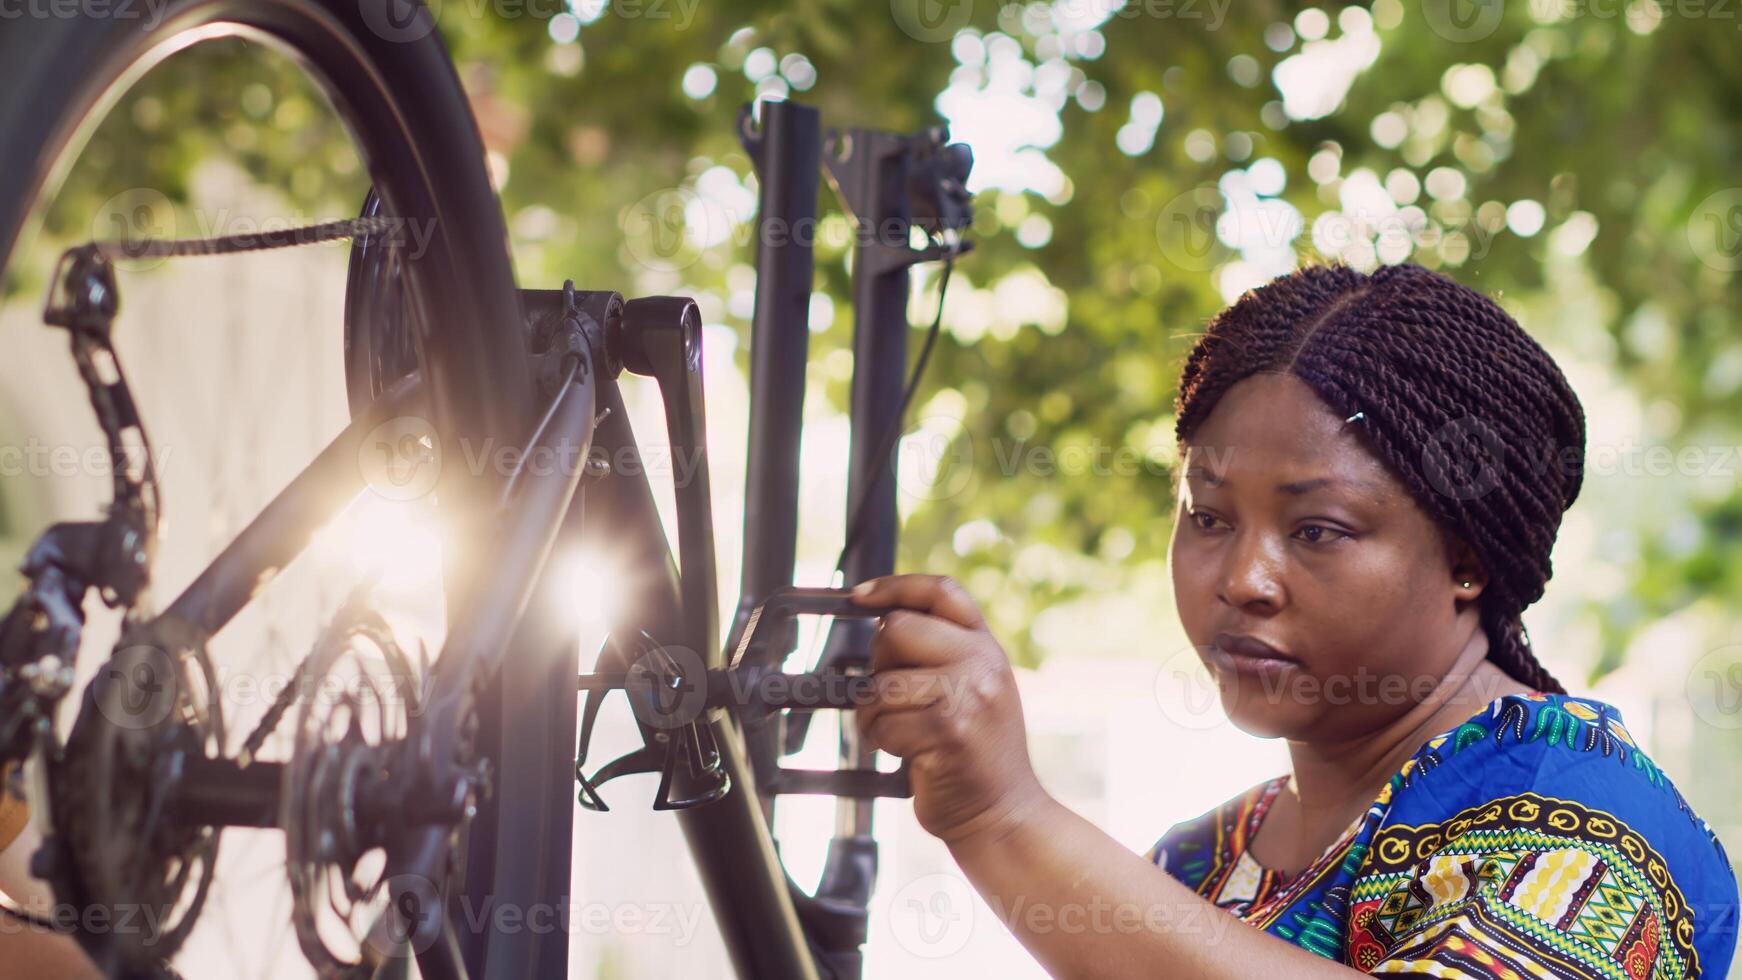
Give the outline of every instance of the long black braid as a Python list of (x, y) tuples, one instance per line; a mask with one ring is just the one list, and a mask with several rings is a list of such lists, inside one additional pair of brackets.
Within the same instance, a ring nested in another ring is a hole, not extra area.
[(1553, 359), (1497, 303), (1454, 280), (1410, 262), (1365, 274), (1343, 265), (1310, 265), (1248, 292), (1214, 318), (1187, 358), (1176, 403), (1176, 436), (1183, 448), (1229, 387), (1254, 373), (1287, 373), (1298, 377), (1338, 414), (1354, 421), (1367, 444), (1442, 528), (1470, 544), (1490, 579), (1478, 600), (1493, 662), (1518, 681), (1540, 691), (1564, 693), (1564, 687), (1537, 662), (1521, 619), (1522, 610), (1540, 598), (1552, 573), (1550, 554), (1563, 514), (1580, 493), (1585, 459), (1585, 421), (1582, 406)]

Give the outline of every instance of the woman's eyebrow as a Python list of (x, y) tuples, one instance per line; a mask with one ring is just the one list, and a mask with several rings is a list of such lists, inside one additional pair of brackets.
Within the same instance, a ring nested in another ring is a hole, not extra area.
[(1322, 488), (1342, 486), (1361, 487), (1371, 488), (1371, 485), (1361, 481), (1330, 477), (1320, 477), (1306, 480), (1283, 483), (1277, 486), (1278, 492), (1290, 495), (1299, 496)]
[[(1366, 491), (1377, 495), (1381, 489), (1375, 484), (1364, 479), (1330, 477), (1326, 476), (1278, 484), (1276, 490), (1281, 493), (1297, 497), (1321, 488), (1344, 486)], [(1224, 476), (1210, 472), (1202, 467), (1194, 466), (1186, 470), (1185, 477), (1189, 480), (1195, 478), (1202, 479), (1212, 487), (1219, 487), (1228, 482)]]
[(1184, 476), (1188, 481), (1195, 478), (1203, 480), (1213, 487), (1220, 487), (1224, 481), (1221, 477), (1199, 466), (1193, 466), (1186, 469)]

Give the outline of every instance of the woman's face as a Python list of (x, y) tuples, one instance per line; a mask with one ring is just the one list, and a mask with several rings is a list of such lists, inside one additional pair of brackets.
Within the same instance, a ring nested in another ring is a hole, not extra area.
[[(1371, 732), (1409, 711), (1446, 675), (1480, 621), (1473, 600), (1485, 582), (1478, 564), (1462, 545), (1450, 547), (1436, 524), (1361, 441), (1358, 421), (1347, 424), (1293, 375), (1263, 374), (1245, 378), (1227, 391), (1185, 449), (1170, 561), (1176, 600), (1185, 632), (1217, 679), (1224, 707), (1236, 726), (1255, 734), (1311, 741), (1347, 739)], [(1251, 637), (1275, 649), (1275, 657), (1225, 637)]]

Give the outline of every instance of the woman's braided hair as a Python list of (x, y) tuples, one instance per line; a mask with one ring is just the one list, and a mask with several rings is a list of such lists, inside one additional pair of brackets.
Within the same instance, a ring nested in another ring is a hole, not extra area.
[(1582, 406), (1555, 362), (1502, 308), (1480, 293), (1414, 263), (1404, 263), (1365, 274), (1343, 265), (1310, 265), (1248, 292), (1213, 319), (1186, 361), (1176, 402), (1176, 436), (1183, 448), (1231, 385), (1255, 373), (1290, 374), (1301, 379), (1340, 416), (1352, 418), (1376, 457), (1385, 463), (1441, 528), (1470, 544), (1490, 578), (1478, 601), (1492, 660), (1510, 676), (1536, 690), (1564, 694), (1564, 688), (1535, 660), (1520, 614), (1541, 596), (1552, 573), (1550, 554), (1563, 513), (1580, 493), (1585, 459), (1585, 422)]

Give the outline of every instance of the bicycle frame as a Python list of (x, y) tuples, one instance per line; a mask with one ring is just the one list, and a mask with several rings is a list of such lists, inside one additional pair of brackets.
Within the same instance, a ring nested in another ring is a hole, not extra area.
[[(614, 474), (584, 488), (579, 537), (612, 542), (632, 590), (611, 633), (697, 649), (708, 670), (724, 667), (725, 650), (738, 649), (755, 613), (771, 596), (794, 585), (798, 488), (813, 243), (800, 229), (813, 227), (823, 144), (817, 110), (792, 102), (765, 103), (760, 133), (748, 129), (748, 108), (740, 115), (742, 134), (760, 175), (757, 302), (752, 329), (751, 399), (740, 600), (725, 644), (714, 635), (713, 548), (704, 463), (678, 491), (681, 568), (674, 566), (644, 469)], [(843, 831), (832, 840), (818, 894), (806, 895), (785, 873), (770, 828), (774, 798), (752, 793), (756, 779), (778, 768), (778, 755), (797, 746), (782, 725), (740, 724), (733, 714), (715, 710), (706, 722), (725, 777), (737, 791), (677, 813), (737, 974), (757, 978), (859, 977), (877, 858), (870, 797), (849, 793), (838, 780)], [(850, 524), (862, 507), (870, 517), (859, 550), (849, 549), (847, 571), (852, 582), (893, 572), (896, 530), (895, 459), (878, 459), (879, 438), (897, 423), (906, 363), (908, 268), (943, 253), (909, 248), (908, 227), (929, 217), (950, 228), (966, 223), (950, 202), (914, 201), (909, 183), (936, 179), (917, 164), (913, 155), (942, 146), (941, 130), (910, 138), (861, 130), (836, 136), (828, 165), (861, 230), (855, 254), (855, 372), (847, 513)], [(592, 444), (607, 460), (640, 457), (615, 382), (603, 379), (598, 393), (603, 413)], [(837, 618), (824, 661), (869, 668), (869, 622)], [(661, 375), (669, 436), (696, 439), (702, 422), (698, 404), (689, 420), (672, 395), (682, 379)], [(843, 725), (842, 769), (870, 770), (875, 764)], [(643, 722), (640, 730), (649, 749), (663, 733)], [(799, 791), (830, 792), (828, 779), (816, 779)]]
[[(704, 464), (694, 478), (701, 486), (679, 486), (681, 570), (674, 567), (642, 466), (635, 475), (615, 474), (584, 489), (582, 537), (610, 539), (631, 572), (623, 616), (611, 626), (614, 635), (644, 635), (661, 645), (707, 641), (701, 652), (707, 669), (722, 668), (726, 650), (738, 648), (757, 608), (794, 583), (799, 467), (814, 242), (800, 231), (814, 227), (823, 142), (817, 110), (791, 101), (764, 104), (761, 132), (750, 130), (748, 106), (740, 115), (741, 134), (760, 177), (756, 303), (751, 340), (751, 393), (740, 597), (725, 645), (713, 635), (713, 556)], [(730, 713), (714, 712), (708, 723), (724, 775), (738, 791), (677, 813), (736, 972), (745, 978), (859, 977), (877, 855), (871, 798), (838, 789), (842, 814), (816, 895), (806, 895), (786, 874), (770, 830), (774, 799), (752, 793), (756, 771), (777, 769), (779, 755), (798, 746), (783, 724), (738, 724)], [(942, 147), (941, 129), (912, 137), (859, 130), (835, 135), (827, 165), (860, 230), (855, 249), (854, 373), (847, 521), (866, 511), (864, 535), (845, 557), (849, 583), (893, 572), (896, 531), (896, 459), (879, 459), (879, 438), (897, 424), (906, 364), (908, 267), (945, 254), (939, 249), (910, 249), (909, 228), (924, 223), (957, 229), (967, 222), (960, 182), (934, 200), (914, 193), (913, 184), (933, 185), (948, 171), (917, 159)], [(599, 386), (603, 416), (593, 442), (610, 460), (638, 452), (615, 385), (607, 379)], [(837, 618), (823, 657), (824, 665), (869, 668), (871, 632), (867, 620)], [(869, 770), (875, 762), (843, 724), (842, 769)], [(668, 431), (676, 442), (680, 414), (666, 395)], [(642, 735), (650, 748), (660, 733), (643, 722)], [(707, 588), (692, 592), (697, 577), (706, 578)]]
[[(441, 485), (473, 502), (500, 494), (453, 534), (447, 637), (385, 788), (371, 804), (395, 814), (386, 847), (390, 909), (402, 922), (394, 945), (415, 950), (422, 975), (437, 980), (484, 976), (562, 978), (568, 968), (564, 930), (485, 961), (483, 936), (459, 927), (507, 881), (528, 882), (557, 909), (568, 898), (573, 804), (559, 794), (544, 815), (488, 784), (526, 785), (577, 774), (540, 771), (541, 760), (562, 759), (576, 743), (576, 631), (533, 600), (557, 587), (546, 567), (553, 551), (605, 539), (617, 551), (629, 588), (611, 632), (697, 653), (708, 670), (721, 669), (766, 600), (793, 585), (812, 241), (791, 230), (814, 226), (822, 142), (816, 110), (792, 102), (767, 105), (762, 132), (745, 136), (762, 177), (742, 594), (726, 643), (720, 643), (700, 370), (701, 318), (688, 299), (587, 294), (593, 316), (577, 309), (575, 291), (520, 291), (527, 334), (557, 300), (563, 325), (530, 352), (527, 377), (545, 389), (549, 407), (522, 449), (520, 467), (504, 479), (471, 482), (444, 473)], [(779, 714), (751, 724), (716, 706), (703, 719), (730, 792), (677, 812), (736, 972), (758, 978), (858, 977), (876, 861), (870, 790), (820, 778), (758, 783), (797, 741)], [(939, 253), (907, 248), (909, 151), (941, 141), (858, 131), (838, 139), (829, 163), (858, 222), (877, 231), (858, 242), (849, 521), (865, 508), (867, 534), (846, 565), (852, 581), (894, 570), (895, 460), (877, 459), (878, 440), (897, 422), (905, 363), (907, 268)], [(351, 501), (368, 492), (357, 460), (382, 422), (420, 408), (430, 395), (415, 372), (386, 387), (155, 620), (206, 638), (217, 633)], [(196, 758), (167, 791), (173, 807), (210, 826), (278, 826), (285, 764), (255, 759)], [(623, 368), (658, 379), (672, 448), (696, 452), (697, 467), (679, 486), (678, 562), (661, 526), (645, 467), (591, 466), (592, 460), (640, 460), (617, 379)], [(819, 892), (808, 896), (787, 876), (770, 829), (773, 799), (769, 792), (823, 792), (841, 796), (845, 831), (833, 839)], [(824, 660), (868, 669), (869, 624), (839, 617)], [(481, 849), (456, 887), (446, 890), (456, 827), (468, 819), (471, 835), (526, 842), (515, 849)], [(868, 776), (874, 760), (846, 733), (841, 746), (842, 766)], [(441, 449), (457, 463), (467, 455), (461, 437), (450, 433)], [(512, 718), (515, 746), (473, 739), (503, 731)], [(647, 747), (666, 744), (665, 732), (640, 721)], [(540, 457), (577, 461), (549, 469), (524, 465)]]

